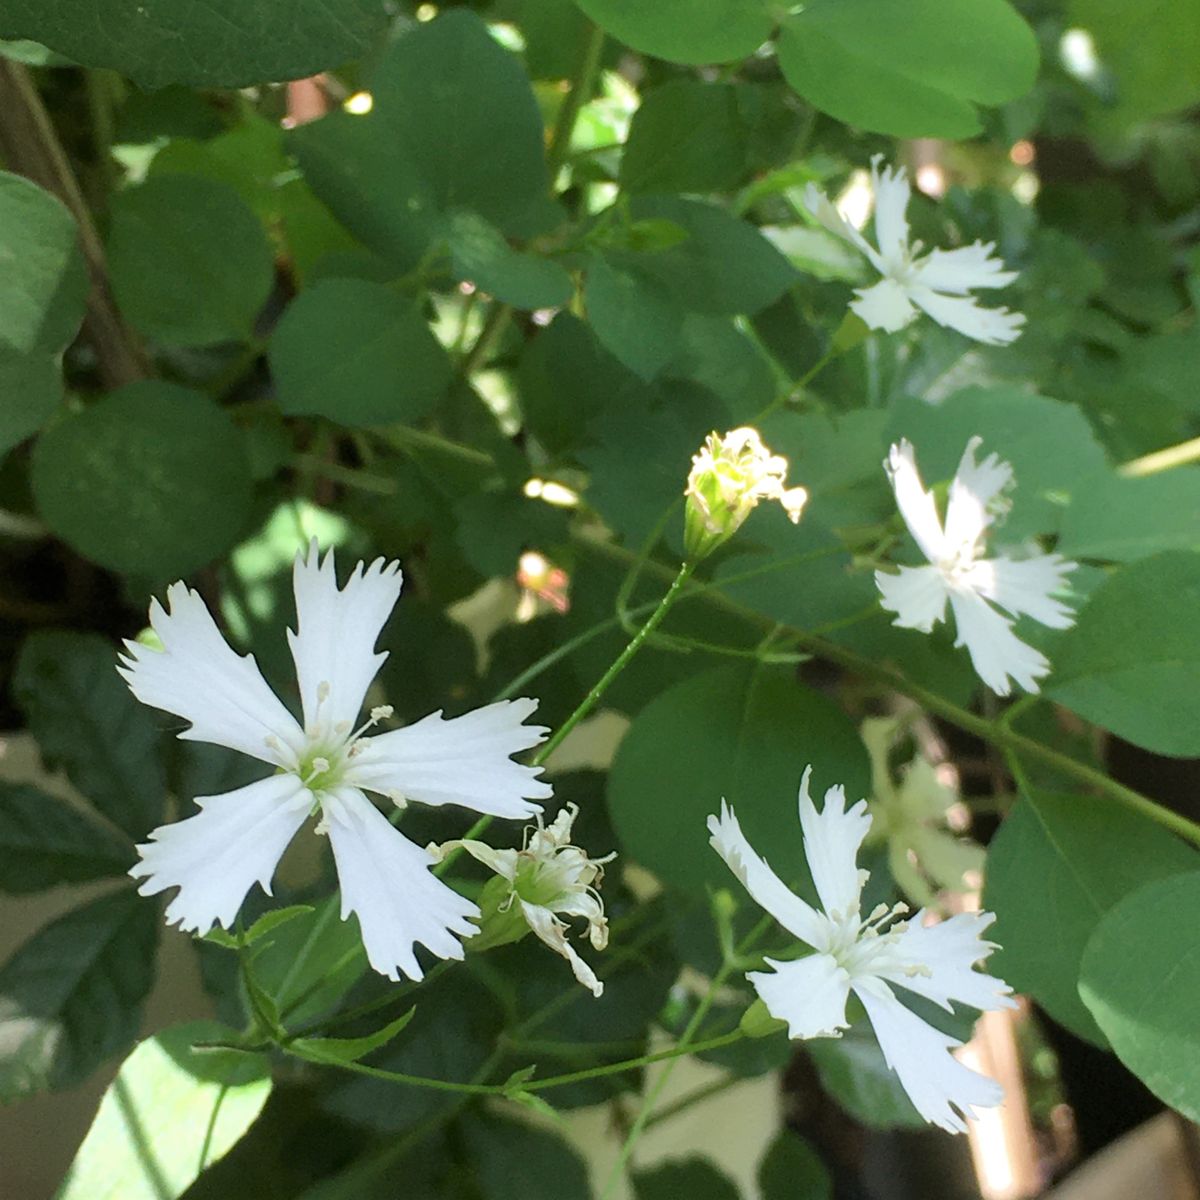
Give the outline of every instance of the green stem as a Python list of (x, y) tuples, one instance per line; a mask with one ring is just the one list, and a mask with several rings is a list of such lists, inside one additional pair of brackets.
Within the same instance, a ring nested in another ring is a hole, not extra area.
[(506, 303), (495, 303), (488, 315), (479, 336), (462, 363), (461, 374), (464, 379), (469, 377), (483, 367), (497, 342), (507, 327), (513, 315), (513, 307)]
[(1200, 438), (1195, 438), (1143, 456), (1128, 462), (1118, 468), (1118, 473), (1123, 476), (1132, 477), (1142, 477), (1200, 460)]
[(430, 449), (482, 467), (493, 468), (497, 464), (491, 455), (467, 445), (453, 441), (433, 432), (406, 426), (397, 425), (375, 430), (377, 436), (393, 447), (409, 454), (415, 449)]
[(555, 186), (557, 175), (567, 156), (579, 113), (590, 97), (595, 85), (605, 42), (605, 34), (603, 30), (593, 25), (577, 72), (559, 109), (547, 153), (547, 165), (551, 189)]

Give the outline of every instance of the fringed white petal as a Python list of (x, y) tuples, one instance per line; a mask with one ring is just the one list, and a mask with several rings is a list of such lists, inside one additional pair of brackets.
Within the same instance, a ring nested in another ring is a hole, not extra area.
[(912, 285), (907, 292), (911, 300), (941, 325), (954, 329), (973, 339), (987, 344), (1000, 345), (1008, 344), (1018, 339), (1026, 319), (1024, 314), (1011, 312), (1005, 308), (983, 308), (974, 297), (944, 295), (925, 286)]
[(966, 578), (966, 583), (986, 598), (993, 601), (1013, 615), (1026, 615), (1052, 628), (1068, 628), (1074, 623), (1075, 613), (1064, 603), (1054, 598), (1053, 593), (1065, 588), (1066, 576), (1078, 565), (1057, 555), (1041, 555), (1017, 561), (1004, 556), (975, 563)]
[(983, 934), (996, 919), (992, 913), (960, 913), (934, 924), (923, 924), (924, 912), (918, 912), (887, 948), (887, 952), (875, 968), (879, 975), (952, 1011), (952, 1001), (984, 1011), (1016, 1007), (1010, 987), (1001, 980), (974, 969), (976, 965), (986, 959), (995, 947), (983, 939)]
[(465, 950), (457, 937), (471, 937), (479, 930), (470, 920), (479, 916), (479, 910), (429, 871), (435, 857), (405, 838), (357, 789), (344, 787), (322, 797), (323, 827), (328, 834), (335, 859), (342, 898), (341, 913), (343, 921), (352, 913), (357, 915), (366, 954), (373, 969), (395, 981), (401, 973), (416, 981), (424, 976), (413, 949), (419, 942), (441, 959), (463, 959)]
[(722, 800), (720, 816), (709, 816), (707, 826), (711, 836), (709, 842), (754, 900), (792, 934), (814, 948), (824, 947), (828, 940), (829, 922), (783, 884), (767, 862), (758, 855), (749, 844), (732, 809)]
[(603, 992), (603, 984), (569, 942), (566, 928), (548, 908), (521, 901), (522, 912), (532, 932), (545, 944), (568, 961), (576, 980), (591, 991), (594, 997), (599, 998)]
[(541, 811), (541, 806), (530, 802), (551, 797), (552, 787), (536, 778), (542, 770), (511, 762), (510, 756), (540, 744), (549, 730), (522, 724), (538, 707), (535, 699), (500, 701), (453, 719), (443, 719), (440, 710), (407, 727), (362, 740), (350, 758), (345, 780), (354, 786), (431, 805), (457, 804), (483, 814), (520, 820)]
[(156, 599), (150, 606), (150, 623), (165, 648), (161, 651), (127, 640), (119, 671), (138, 700), (192, 722), (178, 737), (224, 746), (277, 766), (294, 767), (305, 743), (300, 726), (267, 685), (253, 657), (237, 655), (225, 641), (199, 594), (178, 581), (167, 589), (167, 610)]
[(815, 184), (809, 183), (804, 194), (804, 204), (809, 213), (827, 230), (855, 247), (872, 263), (876, 270), (882, 271), (883, 263), (878, 253), (866, 240), (863, 236), (838, 210), (831, 200)]
[(969, 439), (949, 490), (945, 528), (946, 544), (951, 553), (970, 553), (998, 513), (1008, 508), (1003, 492), (1012, 482), (1013, 474), (1011, 466), (992, 453), (977, 464), (975, 454), (983, 440), (977, 436)]
[(850, 986), (850, 976), (830, 954), (820, 953), (794, 961), (784, 962), (766, 959), (773, 972), (750, 972), (747, 977), (773, 1017), (787, 1022), (789, 1037), (796, 1039), (835, 1036), (848, 1025), (845, 1012)]
[(966, 646), (976, 671), (984, 682), (1001, 697), (1010, 694), (1009, 676), (1028, 692), (1038, 692), (1037, 680), (1049, 673), (1050, 663), (1041, 653), (1018, 638), (1012, 630), (1012, 622), (990, 606), (983, 597), (972, 591), (961, 589), (950, 592), (950, 600), (956, 622), (956, 646)]
[(403, 580), (398, 563), (378, 558), (367, 569), (360, 561), (343, 588), (338, 589), (333, 550), (329, 550), (322, 561), (314, 538), (305, 557), (296, 556), (293, 577), (297, 614), (297, 630), (288, 632), (288, 641), (297, 672), (306, 729), (313, 738), (329, 738), (339, 726), (347, 734), (357, 721), (367, 690), (388, 655), (374, 652), (376, 641), (399, 597)]
[(875, 571), (875, 581), (881, 593), (882, 608), (897, 614), (894, 624), (899, 627), (915, 629), (927, 633), (944, 618), (948, 589), (944, 576), (938, 568), (930, 565), (919, 567), (898, 567), (898, 573)]
[(803, 832), (805, 854), (823, 908), (833, 920), (844, 920), (858, 914), (863, 879), (857, 866), (857, 854), (872, 824), (866, 800), (860, 800), (847, 810), (844, 788), (839, 785), (826, 790), (823, 811), (818, 813), (808, 790), (812, 769), (809, 765), (802, 776), (798, 800), (799, 816)]
[(1002, 260), (993, 256), (994, 244), (977, 241), (971, 245), (951, 250), (934, 249), (924, 258), (914, 264), (915, 281), (933, 290), (954, 295), (963, 295), (975, 288), (1002, 288), (1013, 282), (1017, 278), (1018, 272), (1005, 270)]
[(995, 1081), (968, 1068), (953, 1057), (950, 1051), (961, 1043), (935, 1029), (902, 1005), (886, 984), (879, 980), (855, 980), (854, 989), (864, 1005), (888, 1065), (895, 1072), (918, 1113), (928, 1121), (950, 1132), (966, 1132), (966, 1123), (961, 1114), (973, 1117), (977, 1109), (994, 1107), (1003, 1102), (1003, 1090)]
[(915, 453), (912, 444), (905, 439), (891, 446), (883, 467), (895, 494), (898, 508), (905, 523), (926, 558), (933, 564), (946, 557), (946, 540), (932, 492), (925, 489), (915, 462)]
[(128, 874), (144, 880), (138, 891), (149, 896), (177, 886), (179, 891), (166, 908), (166, 921), (187, 931), (205, 933), (215, 923), (230, 928), (250, 888), (257, 881), (270, 896), (272, 876), (286, 848), (311, 811), (312, 796), (293, 775), (279, 774), (225, 794), (196, 799), (201, 811), (190, 818), (154, 829), (148, 842), (137, 847), (141, 858)]
[(871, 161), (871, 174), (874, 196), (874, 218), (876, 239), (880, 254), (888, 264), (898, 264), (906, 260), (908, 255), (909, 227), (905, 214), (912, 194), (905, 168), (881, 167), (882, 155), (875, 155)]
[(917, 314), (907, 289), (893, 278), (886, 276), (871, 287), (855, 289), (856, 298), (849, 306), (871, 329), (878, 329), (891, 333), (897, 332), (907, 326)]

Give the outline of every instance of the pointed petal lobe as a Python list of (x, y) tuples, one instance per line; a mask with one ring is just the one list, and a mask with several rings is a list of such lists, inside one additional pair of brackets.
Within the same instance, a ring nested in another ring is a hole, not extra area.
[(1012, 467), (994, 454), (989, 454), (982, 462), (976, 463), (974, 454), (983, 441), (978, 437), (971, 437), (968, 442), (949, 490), (945, 528), (946, 544), (951, 553), (973, 550), (985, 531), (993, 522), (996, 516), (1008, 508), (1003, 492), (1012, 482)]
[(847, 810), (844, 788), (839, 785), (826, 790), (823, 811), (818, 813), (809, 792), (811, 766), (805, 769), (799, 792), (798, 807), (804, 838), (804, 850), (817, 891), (826, 912), (833, 920), (845, 919), (858, 914), (863, 879), (857, 865), (857, 854), (872, 824), (865, 798), (860, 800)]
[(884, 468), (895, 494), (897, 505), (907, 527), (926, 558), (933, 564), (945, 557), (946, 541), (932, 492), (926, 490), (917, 469), (914, 448), (906, 439), (890, 447), (888, 458), (884, 461)]
[(479, 931), (470, 919), (479, 916), (478, 908), (430, 873), (434, 857), (407, 839), (355, 788), (343, 787), (323, 796), (324, 823), (334, 855), (342, 898), (341, 913), (343, 921), (352, 913), (357, 915), (366, 954), (373, 969), (395, 981), (402, 974), (415, 981), (424, 975), (413, 950), (419, 942), (441, 959), (463, 959), (465, 950), (457, 937), (470, 937)]
[(830, 954), (819, 953), (795, 961), (785, 962), (765, 959), (772, 972), (748, 972), (747, 977), (773, 1017), (787, 1022), (789, 1035), (793, 1039), (834, 1036), (848, 1025), (845, 1012), (850, 986), (850, 976)]
[(305, 742), (298, 724), (265, 682), (253, 657), (237, 655), (225, 641), (199, 594), (178, 581), (167, 589), (167, 610), (155, 599), (150, 608), (151, 626), (165, 647), (162, 651), (128, 640), (118, 670), (140, 702), (180, 716), (192, 724), (178, 737), (224, 746), (277, 766), (294, 766)]
[(882, 271), (883, 265), (880, 256), (861, 234), (838, 210), (831, 200), (811, 182), (807, 187), (804, 196), (804, 204), (809, 213), (825, 228), (836, 236), (846, 241), (863, 253), (877, 270)]
[(1052, 553), (1016, 561), (1003, 555), (975, 563), (966, 579), (969, 586), (1013, 615), (1027, 615), (1051, 628), (1068, 628), (1074, 623), (1075, 614), (1066, 604), (1054, 598), (1053, 593), (1065, 588), (1066, 576), (1078, 565)]
[(875, 581), (881, 593), (881, 606), (897, 615), (893, 625), (930, 633), (934, 625), (944, 619), (948, 589), (943, 575), (935, 566), (928, 565), (920, 567), (898, 567), (898, 573), (875, 571)]
[(570, 943), (565, 926), (545, 907), (521, 902), (521, 909), (532, 932), (545, 944), (568, 961), (576, 980), (591, 991), (594, 997), (599, 998), (603, 992), (603, 984)]
[(1009, 676), (1028, 692), (1038, 692), (1037, 680), (1048, 674), (1051, 665), (1041, 653), (1018, 638), (1012, 630), (1012, 622), (994, 609), (978, 594), (965, 588), (950, 592), (950, 599), (956, 622), (956, 646), (966, 646), (976, 671), (982, 680), (998, 694), (1004, 696), (1010, 694)]
[(1012, 313), (1006, 308), (983, 308), (974, 297), (945, 295), (919, 284), (914, 284), (908, 291), (911, 300), (942, 326), (951, 328), (973, 339), (987, 344), (1000, 345), (1009, 344), (1018, 338), (1026, 319), (1023, 313)]
[(141, 858), (128, 874), (145, 880), (138, 889), (142, 895), (153, 895), (175, 886), (180, 890), (165, 909), (167, 923), (195, 933), (206, 933), (214, 923), (230, 928), (250, 888), (257, 882), (271, 895), (271, 878), (284, 851), (311, 811), (312, 797), (293, 775), (279, 774), (222, 795), (197, 798), (200, 813), (151, 832), (150, 841), (137, 847)]
[(938, 292), (962, 295), (975, 288), (1002, 288), (1013, 282), (1017, 278), (1018, 272), (1004, 270), (1003, 261), (993, 255), (995, 244), (978, 241), (970, 245), (950, 250), (933, 249), (926, 257), (915, 264), (915, 276), (918, 283)]
[(906, 214), (911, 194), (910, 186), (904, 168), (885, 167), (881, 170), (882, 155), (875, 155), (870, 164), (875, 203), (875, 231), (880, 255), (891, 264), (899, 264), (906, 258), (908, 250), (909, 230)]

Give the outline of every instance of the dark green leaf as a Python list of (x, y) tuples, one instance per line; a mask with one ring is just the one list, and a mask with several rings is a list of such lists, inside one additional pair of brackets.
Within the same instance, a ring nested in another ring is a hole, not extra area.
[(740, 1200), (738, 1187), (710, 1161), (701, 1156), (665, 1162), (655, 1167), (633, 1173), (632, 1180), (635, 1200), (676, 1200), (684, 1196), (698, 1200)]
[(626, 366), (644, 379), (652, 379), (678, 352), (684, 312), (662, 283), (641, 269), (643, 262), (627, 254), (594, 254), (589, 261), (584, 296), (589, 321), (603, 345)]
[(0, 890), (13, 894), (37, 891), (62, 883), (73, 883), (124, 874), (135, 860), (132, 844), (112, 829), (64, 801), (28, 785), (0, 784)]
[(817, 1153), (806, 1140), (785, 1129), (772, 1143), (759, 1165), (757, 1176), (763, 1200), (832, 1200), (833, 1188), (829, 1174)]
[(26, 638), (16, 665), (13, 689), (48, 764), (62, 767), (81, 794), (134, 839), (144, 838), (161, 819), (167, 783), (160, 755), (162, 734), (155, 715), (134, 698), (117, 673), (116, 648), (100, 635), (63, 631), (38, 631)]
[(697, 64), (727, 62), (743, 58), (752, 53), (769, 37), (775, 21), (763, 0), (659, 0), (651, 5), (639, 0), (578, 0), (580, 7), (602, 28), (635, 49), (674, 62)]
[(838, 1039), (814, 1038), (804, 1045), (816, 1067), (823, 1086), (850, 1115), (867, 1125), (878, 1128), (921, 1128), (926, 1124), (912, 1104), (894, 1072), (887, 1065), (878, 1043), (866, 1022), (853, 1027)]
[(127, 889), (102, 897), (54, 921), (25, 943), (0, 970), (0, 1100), (11, 1101), (44, 1089), (58, 1089), (79, 1082), (106, 1059), (134, 1041), (140, 1021), (142, 1004), (153, 982), (153, 960), (160, 918), (158, 907)]
[(527, 310), (565, 305), (572, 297), (574, 288), (571, 278), (562, 266), (552, 260), (514, 250), (495, 227), (476, 213), (461, 209), (447, 215), (442, 231), (448, 242), (455, 279), (472, 283), (482, 291), (518, 308)]
[(225, 413), (204, 396), (172, 384), (145, 381), (122, 388), (54, 426), (38, 440), (33, 461), (33, 488), (40, 512), (52, 529), (80, 553), (111, 569), (165, 578), (186, 575), (227, 551), (239, 539), (249, 514), (252, 481), (242, 436)]
[(585, 1165), (577, 1152), (555, 1133), (513, 1120), (490, 1117), (473, 1117), (463, 1122), (464, 1143), (476, 1170), (476, 1178), (483, 1200), (590, 1200), (592, 1194)]
[(42, 428), (56, 411), (63, 398), (63, 384), (59, 360), (55, 357), (38, 354), (22, 355), (0, 350), (0, 456)]

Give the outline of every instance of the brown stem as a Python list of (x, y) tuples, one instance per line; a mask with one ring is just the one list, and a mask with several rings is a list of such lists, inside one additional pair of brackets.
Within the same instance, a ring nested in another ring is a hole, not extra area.
[(99, 372), (106, 387), (117, 387), (146, 377), (149, 372), (136, 341), (120, 316), (111, 292), (103, 245), (76, 178), (28, 68), (6, 58), (0, 61), (0, 151), (9, 167), (61, 199), (78, 224), (80, 243), (92, 284), (83, 328), (96, 353)]

